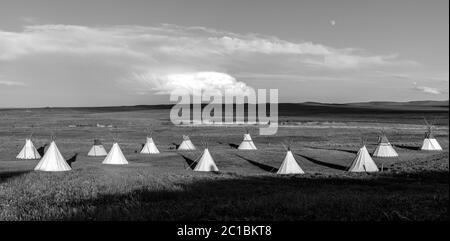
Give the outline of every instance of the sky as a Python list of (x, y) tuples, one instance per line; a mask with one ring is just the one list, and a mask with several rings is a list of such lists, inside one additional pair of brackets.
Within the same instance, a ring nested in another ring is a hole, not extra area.
[(71, 1), (57, 0), (0, 0), (0, 107), (110, 106), (115, 105), (160, 104), (169, 103), (169, 93), (180, 88), (189, 90), (200, 87), (206, 91), (230, 90), (243, 95), (250, 90), (278, 88), (280, 102), (301, 102), (310, 101), (336, 103), (371, 101), (447, 100), (449, 80), (449, 0), (330, 0), (278, 1), (256, 0), (232, 0), (226, 1), (204, 0), (127, 1), (111, 0)]

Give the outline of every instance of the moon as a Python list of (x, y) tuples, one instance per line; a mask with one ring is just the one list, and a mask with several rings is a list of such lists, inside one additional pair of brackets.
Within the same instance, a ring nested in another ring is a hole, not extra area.
[(332, 26), (335, 26), (336, 25), (336, 21), (335, 20), (331, 20), (330, 22)]

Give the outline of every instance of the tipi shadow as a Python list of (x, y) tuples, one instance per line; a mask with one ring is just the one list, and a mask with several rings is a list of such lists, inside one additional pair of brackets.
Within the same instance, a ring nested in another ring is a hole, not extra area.
[(175, 142), (171, 143), (175, 146), (175, 149), (178, 149), (180, 145), (181, 144), (173, 143)]
[(193, 170), (195, 167), (196, 161), (192, 160), (192, 159), (187, 157), (183, 155), (180, 155), (185, 161), (189, 167), (189, 168)]
[(315, 164), (327, 167), (334, 169), (345, 171), (347, 170), (347, 167), (336, 164), (324, 162), (313, 158), (296, 153), (295, 153), (296, 155), (301, 157)]
[(238, 149), (239, 145), (232, 143), (228, 143), (228, 144), (231, 148)]
[(420, 150), (420, 147), (416, 146), (402, 145), (393, 144), (394, 147), (399, 147), (397, 148), (412, 150), (416, 151)]
[(315, 149), (322, 150), (337, 151), (345, 152), (353, 154), (357, 154), (357, 151), (344, 149), (336, 149), (328, 148), (312, 147), (308, 147), (306, 148)]
[(44, 144), (44, 145), (38, 148), (37, 150), (39, 154), (42, 158), (43, 155), (44, 157), (45, 151), (46, 146), (48, 146), (48, 144)]
[(138, 150), (134, 150), (134, 153), (140, 153), (144, 147), (146, 145), (141, 143), (140, 148)]
[(75, 153), (74, 156), (73, 156), (67, 160), (68, 165), (71, 167), (72, 167), (72, 163), (76, 161), (78, 154), (79, 153)]
[(242, 159), (259, 168), (265, 171), (273, 173), (277, 173), (278, 172), (278, 168), (273, 167), (269, 165), (263, 164), (252, 160), (239, 155), (235, 155)]

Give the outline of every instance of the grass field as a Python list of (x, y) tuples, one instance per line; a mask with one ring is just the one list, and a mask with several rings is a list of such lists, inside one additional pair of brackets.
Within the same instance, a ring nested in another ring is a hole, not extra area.
[[(449, 220), (448, 101), (446, 105), (410, 105), (404, 106), (355, 104), (351, 106), (323, 106), (316, 104), (280, 107), (280, 120), (283, 124), (275, 136), (259, 136), (257, 127), (249, 127), (258, 151), (238, 151), (235, 147), (242, 141), (243, 127), (174, 127), (168, 120), (168, 108), (114, 108), (10, 109), (0, 110), (0, 220)], [(71, 163), (73, 171), (56, 173), (33, 172), (38, 161), (24, 161), (14, 159), (26, 138), (32, 131), (35, 147), (42, 147), (49, 142), (51, 133), (55, 134), (57, 144), (64, 157)], [(368, 151), (374, 151), (379, 129), (383, 127), (401, 157), (389, 159), (373, 158), (378, 166), (383, 168), (383, 172), (367, 174), (349, 173), (345, 171), (360, 146), (360, 137), (368, 137)], [(180, 143), (182, 134), (188, 134), (200, 150), (202, 141), (206, 141), (221, 173), (196, 173), (188, 166), (201, 154), (201, 150), (183, 153), (174, 149)], [(95, 136), (100, 137), (108, 151), (112, 144), (112, 134), (118, 135), (121, 147), (130, 164), (125, 166), (109, 166), (100, 164), (104, 158), (90, 158), (86, 156)], [(306, 174), (282, 176), (274, 174), (284, 158), (285, 151), (280, 143), (292, 139), (295, 157)], [(422, 120), (424, 116), (429, 119), (438, 118), (435, 136), (445, 150), (440, 152), (424, 152), (419, 150), (425, 129)], [(153, 137), (162, 154), (147, 156), (137, 154), (146, 137), (145, 128), (152, 123)], [(115, 125), (114, 129), (95, 127), (97, 123)], [(79, 125), (74, 128), (68, 125)]]

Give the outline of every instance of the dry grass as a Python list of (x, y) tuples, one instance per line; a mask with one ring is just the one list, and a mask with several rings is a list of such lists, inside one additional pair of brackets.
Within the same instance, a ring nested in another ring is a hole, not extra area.
[[(368, 150), (373, 150), (376, 139), (376, 130), (368, 128), (350, 129), (282, 127), (276, 136), (268, 137), (258, 136), (256, 129), (250, 129), (259, 150), (254, 152), (238, 151), (233, 147), (241, 141), (243, 128), (193, 127), (174, 127), (167, 124), (166, 110), (105, 112), (42, 109), (30, 112), (19, 110), (1, 111), (0, 125), (0, 220), (448, 220), (448, 177), (448, 127), (441, 127), (436, 135), (444, 149), (444, 152), (423, 152), (413, 149), (421, 144), (422, 131), (413, 128), (400, 131), (387, 127), (386, 131), (391, 142), (396, 145), (401, 158), (375, 160), (379, 167), (383, 166), (384, 172), (372, 174), (354, 174), (345, 172), (359, 146), (361, 134), (369, 138)], [(39, 147), (48, 142), (51, 129), (56, 134), (58, 147), (67, 159), (78, 153), (71, 172), (59, 173), (32, 172), (38, 161), (20, 161), (14, 159), (24, 140), (33, 129), (35, 145)], [(119, 142), (130, 164), (126, 166), (106, 166), (101, 164), (102, 158), (88, 158), (86, 154), (95, 135), (102, 138), (107, 149), (111, 147), (111, 132), (106, 128), (86, 127), (68, 128), (69, 124), (93, 125), (97, 123), (106, 124), (111, 123), (119, 127), (112, 131), (119, 134)], [(221, 172), (217, 174), (209, 173), (194, 173), (188, 166), (189, 161), (196, 158), (201, 152), (178, 152), (173, 149), (175, 144), (181, 142), (181, 134), (188, 134), (197, 146), (207, 137), (212, 154)], [(285, 155), (281, 142), (289, 138), (293, 140), (293, 147), (297, 160), (307, 174), (298, 176), (277, 176), (269, 171), (279, 167)], [(151, 122), (153, 126), (154, 138), (162, 154), (153, 156), (143, 156), (136, 153), (145, 139), (145, 128)]]

